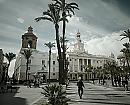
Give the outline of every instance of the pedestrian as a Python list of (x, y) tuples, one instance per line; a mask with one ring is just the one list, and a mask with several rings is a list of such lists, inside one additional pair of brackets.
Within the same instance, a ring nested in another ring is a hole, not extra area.
[(125, 91), (128, 91), (128, 81), (127, 77), (124, 76), (122, 82), (123, 88), (124, 86)]
[(85, 87), (81, 79), (81, 77), (79, 77), (78, 80), (77, 84), (78, 88), (78, 92), (80, 99), (82, 99), (83, 91), (83, 86), (85, 89)]
[(105, 79), (103, 77), (102, 81), (102, 85), (106, 84), (105, 83)]
[(92, 78), (93, 85), (94, 84), (95, 84), (94, 80), (96, 79)]
[(114, 80), (114, 82), (117, 88), (117, 77), (115, 75)]

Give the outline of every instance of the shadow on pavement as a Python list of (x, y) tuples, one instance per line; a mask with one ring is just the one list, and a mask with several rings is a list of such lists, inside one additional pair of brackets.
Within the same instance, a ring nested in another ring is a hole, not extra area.
[(17, 91), (19, 90), (19, 87), (17, 87), (18, 89), (16, 90), (12, 90), (12, 93), (9, 89), (9, 91), (4, 93), (0, 93), (0, 105), (27, 105), (26, 99), (19, 97), (15, 97), (15, 94), (20, 92)]

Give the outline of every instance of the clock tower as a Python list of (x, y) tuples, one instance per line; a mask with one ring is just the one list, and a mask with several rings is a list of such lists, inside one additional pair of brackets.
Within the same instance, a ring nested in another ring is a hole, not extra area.
[(84, 52), (85, 51), (84, 47), (84, 43), (81, 42), (80, 36), (80, 32), (78, 30), (78, 33), (76, 35), (76, 44), (75, 42), (73, 51), (76, 52)]

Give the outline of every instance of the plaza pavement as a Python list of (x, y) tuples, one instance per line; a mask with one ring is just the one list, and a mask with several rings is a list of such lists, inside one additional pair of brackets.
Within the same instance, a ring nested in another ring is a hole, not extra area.
[[(81, 100), (79, 97), (77, 91), (76, 81), (72, 81), (74, 82), (70, 82), (69, 86), (67, 87), (66, 92), (67, 98), (68, 98), (71, 100), (67, 103), (70, 105), (80, 105), (78, 104), (87, 105), (130, 105), (130, 91), (124, 91), (123, 87), (112, 87), (109, 81), (107, 85), (105, 84), (104, 86), (97, 83), (99, 81), (95, 81), (95, 85), (90, 82), (92, 81), (83, 81), (85, 86), (84, 91), (83, 97)], [(43, 91), (42, 88), (27, 88), (27, 86), (19, 85), (16, 86), (19, 87), (17, 93), (14, 89), (12, 93), (10, 91), (6, 93), (0, 93), (0, 105), (37, 105), (41, 103), (46, 101), (46, 98), (40, 93)], [(40, 86), (43, 87), (47, 84), (44, 84)]]
[(95, 83), (95, 85), (91, 83), (85, 82), (84, 80), (84, 85), (85, 85), (83, 97), (84, 98), (80, 99), (77, 92), (76, 83), (70, 83), (70, 86), (68, 87), (67, 94), (68, 94), (67, 97), (71, 99), (68, 103), (70, 104), (68, 105), (80, 105), (78, 104), (85, 105), (130, 105), (130, 91), (124, 91), (123, 87), (112, 87), (111, 84), (107, 85), (103, 85), (105, 86)]

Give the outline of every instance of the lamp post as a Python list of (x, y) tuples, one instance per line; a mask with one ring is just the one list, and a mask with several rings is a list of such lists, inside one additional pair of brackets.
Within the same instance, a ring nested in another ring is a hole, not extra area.
[(28, 85), (31, 89), (31, 83), (29, 79), (29, 75), (32, 73), (29, 71), (28, 71)]

